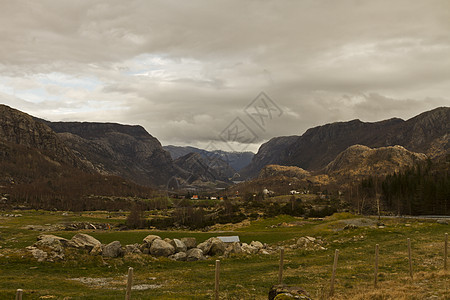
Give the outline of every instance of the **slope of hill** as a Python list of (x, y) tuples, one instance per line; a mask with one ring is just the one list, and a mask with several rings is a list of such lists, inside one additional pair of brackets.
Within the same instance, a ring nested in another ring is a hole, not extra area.
[(162, 147), (169, 152), (174, 160), (180, 157), (190, 153), (197, 153), (201, 154), (205, 158), (209, 159), (212, 157), (216, 157), (229, 164), (234, 170), (239, 171), (248, 165), (251, 161), (255, 153), (249, 152), (230, 152), (219, 150), (209, 151), (193, 147), (187, 146), (186, 147), (169, 145)]
[(325, 167), (341, 152), (353, 145), (358, 144), (373, 148), (400, 145), (411, 151), (424, 153), (433, 158), (448, 153), (449, 147), (450, 119), (450, 107), (441, 107), (421, 114), (406, 121), (397, 118), (371, 123), (355, 120), (347, 122), (339, 122), (316, 127), (308, 130), (301, 136), (295, 136), (275, 138), (260, 147), (251, 164), (244, 169), (242, 173), (253, 178), (267, 164), (276, 164), (297, 166), (309, 170), (318, 170)]
[(344, 177), (351, 178), (367, 176), (378, 176), (397, 172), (411, 166), (414, 166), (418, 163), (424, 162), (427, 158), (427, 156), (421, 153), (417, 153), (409, 151), (402, 146), (398, 146), (383, 147), (372, 149), (366, 146), (358, 145), (354, 145), (339, 154), (333, 161), (329, 163), (325, 169), (326, 174), (335, 177)]
[(91, 164), (99, 172), (103, 174), (116, 175), (133, 181), (139, 184), (150, 186), (165, 185), (171, 177), (179, 171), (174, 166), (172, 160), (168, 152), (163, 149), (159, 141), (148, 133), (142, 126), (133, 126), (110, 123), (66, 122), (47, 122), (48, 126), (58, 133), (59, 137), (75, 152), (80, 159)]

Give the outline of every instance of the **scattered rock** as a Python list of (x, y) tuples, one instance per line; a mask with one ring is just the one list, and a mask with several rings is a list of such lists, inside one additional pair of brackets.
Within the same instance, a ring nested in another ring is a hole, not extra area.
[(155, 256), (162, 256), (167, 257), (175, 253), (175, 248), (170, 244), (163, 240), (159, 239), (155, 239), (152, 243), (150, 249), (150, 253)]
[(89, 235), (81, 233), (77, 233), (76, 235), (72, 237), (68, 244), (73, 247), (78, 248), (82, 248), (86, 249), (90, 251), (91, 250), (97, 245), (101, 245), (101, 242)]
[(27, 251), (28, 249), (36, 260), (37, 259), (38, 262), (42, 262), (47, 260), (48, 255), (47, 252), (44, 251), (32, 246), (28, 246), (30, 247), (27, 247)]
[(276, 285), (272, 286), (269, 292), (269, 296), (268, 298), (269, 300), (273, 300), (278, 299), (276, 300), (287, 299), (298, 299), (311, 300), (310, 296), (309, 295), (306, 291), (299, 287), (292, 286), (288, 286), (283, 284), (278, 284), (280, 285)]
[(258, 251), (258, 249), (252, 246), (247, 244), (248, 243), (242, 243), (241, 249), (243, 250), (241, 251), (247, 254), (256, 254)]
[(108, 257), (115, 258), (123, 255), (124, 253), (124, 251), (122, 249), (121, 243), (118, 241), (114, 241), (104, 246), (102, 253), (103, 256)]

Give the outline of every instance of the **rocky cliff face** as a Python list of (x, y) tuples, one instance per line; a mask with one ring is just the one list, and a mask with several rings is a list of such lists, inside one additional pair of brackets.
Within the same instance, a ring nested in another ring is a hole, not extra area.
[(251, 164), (242, 172), (250, 176), (256, 176), (263, 167), (268, 164), (276, 164), (297, 166), (309, 170), (320, 170), (326, 166), (341, 152), (353, 145), (359, 144), (374, 148), (400, 145), (411, 151), (424, 153), (433, 158), (448, 153), (449, 147), (450, 119), (450, 108), (442, 107), (421, 114), (406, 121), (395, 118), (379, 122), (369, 123), (356, 120), (345, 122), (339, 122), (316, 127), (308, 130), (301, 136), (275, 138), (263, 145), (253, 159)]
[(117, 175), (131, 180), (139, 184), (150, 186), (165, 185), (168, 181), (177, 171), (168, 152), (163, 149), (159, 141), (148, 133), (142, 126), (133, 126), (110, 123), (66, 122), (47, 122), (48, 126), (56, 132), (57, 132), (61, 140), (71, 148), (81, 160), (103, 174)]
[(38, 150), (46, 159), (55, 163), (61, 163), (80, 168), (85, 168), (81, 162), (74, 154), (49, 127), (41, 122), (37, 121), (27, 114), (4, 105), (0, 105), (0, 143), (9, 143), (12, 145), (19, 145)]

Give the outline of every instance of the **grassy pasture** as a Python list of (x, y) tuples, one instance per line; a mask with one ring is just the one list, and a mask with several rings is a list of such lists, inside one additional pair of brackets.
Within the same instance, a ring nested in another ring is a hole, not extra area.
[[(450, 299), (449, 272), (443, 272), (443, 251), (444, 235), (450, 227), (433, 221), (402, 219), (381, 219), (386, 227), (366, 226), (343, 230), (345, 224), (369, 225), (377, 221), (348, 214), (338, 214), (321, 220), (304, 219), (285, 216), (255, 221), (231, 231), (210, 232), (192, 231), (153, 231), (145, 230), (119, 231), (81, 230), (99, 239), (104, 244), (118, 239), (122, 244), (140, 243), (147, 234), (156, 234), (164, 238), (196, 237), (199, 242), (212, 236), (225, 235), (240, 235), (241, 241), (249, 243), (254, 240), (286, 248), (285, 255), (284, 282), (301, 286), (308, 291), (314, 299), (326, 299), (335, 249), (340, 249), (334, 299)], [(135, 274), (134, 285), (148, 289), (133, 290), (131, 299), (212, 299), (214, 285), (214, 258), (199, 262), (175, 262), (165, 258), (155, 259), (148, 256), (127, 256), (115, 259), (109, 259), (89, 255), (82, 251), (72, 249), (66, 250), (66, 261), (38, 263), (24, 248), (34, 243), (40, 232), (22, 228), (27, 225), (48, 225), (73, 222), (112, 223), (123, 223), (124, 215), (102, 212), (89, 212), (81, 214), (38, 211), (0, 212), (0, 215), (21, 213), (21, 217), (0, 217), (0, 299), (14, 299), (15, 290), (21, 287), (24, 291), (24, 299), (124, 299), (127, 269), (132, 265)], [(276, 283), (278, 271), (278, 252), (268, 255), (235, 255), (228, 258), (221, 258), (221, 299), (266, 299), (270, 286)], [(289, 247), (301, 236), (321, 237), (325, 250), (293, 249)], [(377, 290), (373, 288), (373, 273), (374, 249), (377, 242), (380, 246), (380, 258)], [(412, 244), (414, 279), (409, 278), (407, 247), (406, 238), (411, 238)], [(71, 238), (76, 231), (53, 231), (48, 233)]]

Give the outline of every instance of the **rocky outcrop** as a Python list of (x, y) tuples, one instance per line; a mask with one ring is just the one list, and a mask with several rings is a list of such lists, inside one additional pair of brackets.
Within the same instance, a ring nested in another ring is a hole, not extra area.
[(303, 288), (295, 286), (290, 286), (282, 284), (278, 284), (271, 287), (268, 298), (269, 300), (298, 299), (311, 300), (309, 293), (306, 292)]
[(303, 170), (302, 168), (289, 166), (271, 165), (267, 165), (261, 170), (259, 175), (258, 178), (262, 179), (277, 176), (286, 176), (286, 177), (302, 179), (307, 177), (310, 176), (310, 172)]
[(421, 153), (415, 153), (408, 150), (401, 146), (382, 147), (380, 148), (372, 149), (366, 146), (359, 145), (355, 145), (350, 147), (341, 153), (331, 162), (327, 166), (325, 170), (328, 175), (337, 176), (349, 176), (353, 177), (358, 176), (366, 176), (371, 175), (373, 176), (386, 174), (400, 171), (406, 167), (415, 165), (426, 160), (427, 156)]

